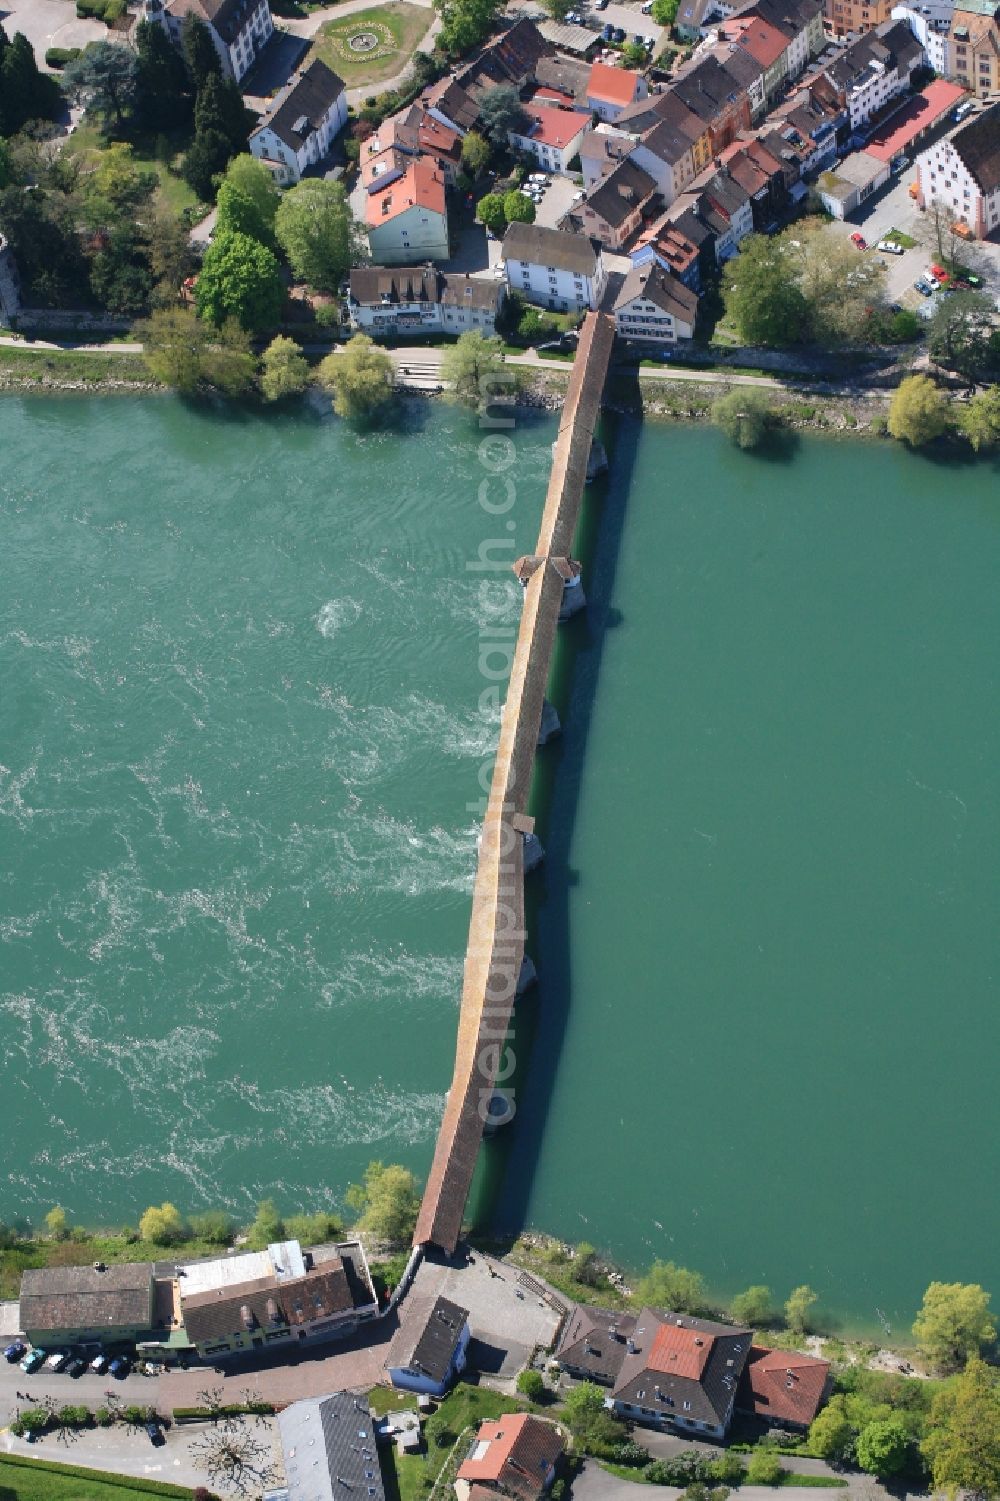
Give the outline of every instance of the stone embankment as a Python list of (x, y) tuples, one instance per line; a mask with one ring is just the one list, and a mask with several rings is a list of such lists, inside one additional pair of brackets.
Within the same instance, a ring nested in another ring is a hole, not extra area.
[(526, 865), (539, 853), (527, 807), (558, 621), (567, 614), (569, 600), (582, 600), (578, 566), (570, 558), (614, 337), (614, 322), (604, 314), (591, 314), (584, 324), (564, 401), (545, 507), (534, 555), (519, 560), (515, 568), (524, 586), (524, 603), (480, 844), (464, 973), (454, 1072), (414, 1238), (414, 1245), (433, 1245), (449, 1252), (455, 1250), (486, 1119), (498, 1091), (502, 1101), (510, 1056), (505, 1044), (525, 956), (523, 879)]

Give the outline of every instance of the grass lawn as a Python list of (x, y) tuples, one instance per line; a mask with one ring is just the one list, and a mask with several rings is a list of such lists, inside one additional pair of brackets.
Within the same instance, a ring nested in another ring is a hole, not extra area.
[[(197, 195), (177, 173), (181, 157), (189, 138), (175, 134), (161, 139), (169, 147), (170, 161), (157, 159), (156, 142), (145, 137), (127, 141), (132, 147), (133, 159), (137, 168), (144, 171), (153, 171), (157, 174), (158, 184), (153, 201), (157, 208), (175, 217), (198, 204)], [(114, 139), (104, 136), (96, 124), (82, 123), (67, 142), (66, 153), (77, 158), (83, 166), (94, 163), (100, 152)]]
[[(324, 24), (314, 41), (311, 55), (319, 57), (352, 87), (377, 84), (401, 72), (431, 25), (433, 17), (426, 9), (397, 0), (360, 12), (342, 21), (333, 20)], [(353, 52), (349, 46), (350, 39), (367, 32), (377, 38), (377, 45), (369, 52)]]
[[(224, 1255), (226, 1248), (195, 1239), (167, 1247), (137, 1240), (130, 1242), (123, 1236), (96, 1232), (85, 1241), (24, 1240), (10, 1249), (0, 1250), (0, 1297), (10, 1298), (18, 1296), (21, 1274), (24, 1269), (55, 1264), (89, 1264), (96, 1260), (107, 1262), (137, 1262), (170, 1259), (179, 1261)], [(148, 382), (153, 381), (141, 355), (88, 353), (76, 351), (33, 350), (26, 347), (0, 347), (0, 373), (38, 377), (48, 374), (63, 379), (99, 384), (109, 379)]]
[[(394, 1449), (381, 1450), (387, 1501), (416, 1501), (425, 1495), (450, 1454), (455, 1441), (464, 1429), (485, 1419), (494, 1419), (507, 1413), (525, 1410), (526, 1405), (483, 1387), (459, 1384), (440, 1404), (424, 1425), (425, 1452), (419, 1455), (397, 1455)], [(376, 1414), (416, 1407), (416, 1395), (378, 1385), (368, 1393), (369, 1403)]]
[(905, 249), (909, 249), (914, 248), (917, 242), (914, 238), (894, 228), (892, 228), (882, 236), (883, 239), (890, 240), (900, 245)]
[(115, 1477), (115, 1482), (109, 1484), (96, 1473), (93, 1478), (72, 1466), (63, 1467), (36, 1462), (16, 1463), (5, 1457), (0, 1459), (0, 1498), (4, 1501), (150, 1501), (151, 1494), (170, 1495), (178, 1498), (191, 1497), (192, 1491), (164, 1484), (157, 1486), (155, 1491), (143, 1487), (142, 1482), (131, 1485), (127, 1477)]

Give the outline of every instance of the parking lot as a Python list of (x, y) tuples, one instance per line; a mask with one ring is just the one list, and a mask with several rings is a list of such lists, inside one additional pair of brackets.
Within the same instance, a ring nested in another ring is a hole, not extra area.
[[(834, 228), (846, 237), (859, 230), (871, 248), (895, 229), (916, 241), (915, 248), (907, 248), (902, 255), (884, 254), (888, 300), (916, 310), (929, 302), (914, 289), (914, 283), (938, 256), (932, 221), (909, 195), (909, 186), (917, 176), (912, 165), (892, 178), (891, 185), (848, 221), (834, 221)], [(994, 242), (975, 242), (969, 249), (969, 266), (983, 276), (985, 290), (995, 297), (1000, 295), (1000, 245)]]
[(44, 67), (44, 52), (51, 47), (85, 47), (89, 42), (107, 38), (107, 27), (98, 20), (76, 18), (74, 10), (62, 0), (4, 0), (0, 7), (0, 20), (10, 38), (18, 31), (22, 32), (32, 44), (38, 64)]
[(644, 38), (652, 37), (654, 41), (654, 54), (659, 51), (667, 35), (666, 31), (654, 23), (651, 15), (643, 14), (639, 3), (625, 4), (615, 0), (610, 0), (604, 11), (598, 11), (591, 5), (577, 8), (590, 28), (600, 31), (608, 24), (625, 29), (627, 42), (631, 42), (637, 34)]

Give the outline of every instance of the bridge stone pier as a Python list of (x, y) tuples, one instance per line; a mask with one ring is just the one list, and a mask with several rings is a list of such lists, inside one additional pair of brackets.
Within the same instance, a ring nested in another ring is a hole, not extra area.
[(589, 314), (583, 326), (560, 423), (544, 511), (535, 552), (514, 564), (524, 590), (523, 608), (480, 843), (465, 964), (454, 1070), (413, 1243), (453, 1252), (461, 1236), (463, 1216), (484, 1129), (495, 1095), (507, 1092), (514, 1061), (507, 1045), (514, 1000), (524, 987), (525, 962), (533, 978), (531, 960), (525, 960), (524, 873), (541, 849), (527, 810), (536, 747), (552, 734), (555, 711), (544, 700), (558, 624), (585, 605), (579, 565), (571, 555), (614, 337), (614, 321), (605, 314)]

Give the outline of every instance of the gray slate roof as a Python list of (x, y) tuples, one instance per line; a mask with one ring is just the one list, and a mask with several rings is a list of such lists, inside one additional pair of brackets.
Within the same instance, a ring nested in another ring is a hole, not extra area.
[(951, 137), (951, 144), (983, 192), (990, 193), (1000, 186), (1000, 103), (996, 103), (990, 109), (984, 110), (960, 127)]
[(467, 1310), (445, 1298), (410, 1297), (406, 1305), (401, 1325), (391, 1342), (385, 1363), (387, 1369), (403, 1369), (417, 1372), (440, 1384), (447, 1377), (463, 1330), (470, 1316)]
[(697, 315), (698, 299), (696, 294), (654, 262), (644, 267), (633, 267), (626, 276), (623, 285), (614, 305), (616, 313), (638, 297), (652, 302), (663, 311), (675, 318), (693, 324)]
[(229, 1284), (185, 1297), (183, 1277), (180, 1282), (182, 1315), (185, 1328), (192, 1341), (196, 1343), (227, 1339), (239, 1334), (303, 1326), (323, 1319), (347, 1315), (358, 1305), (343, 1260), (339, 1256), (334, 1260), (321, 1263), (304, 1276), (291, 1279), (268, 1276), (241, 1283)]
[(596, 271), (598, 252), (591, 240), (585, 236), (532, 224), (516, 222), (508, 227), (502, 243), (502, 250), (505, 261), (516, 260), (533, 264), (550, 265), (582, 276), (593, 277)]
[[(644, 1308), (638, 1317), (632, 1339), (633, 1351), (627, 1352), (613, 1393), (616, 1401), (644, 1407), (668, 1419), (674, 1415), (715, 1425), (724, 1424), (733, 1405), (736, 1388), (749, 1353), (753, 1332), (686, 1315)], [(664, 1329), (669, 1339), (669, 1326), (690, 1332), (692, 1344), (699, 1341), (697, 1358), (705, 1361), (699, 1375), (681, 1373), (693, 1369), (691, 1355), (657, 1354), (658, 1345), (664, 1341)]]
[(635, 211), (655, 190), (656, 185), (652, 177), (627, 157), (607, 176), (594, 185), (589, 191), (585, 201), (607, 224), (616, 227), (626, 221)]
[[(344, 81), (319, 59), (314, 59), (302, 72), (296, 75), (277, 98), (272, 110), (257, 129), (269, 127), (292, 151), (298, 151), (311, 133), (317, 129), (330, 108), (345, 89)], [(298, 133), (294, 128), (304, 118), (307, 127)]]
[(374, 1421), (367, 1402), (344, 1391), (331, 1396), (297, 1401), (280, 1413), (277, 1420), (282, 1444), (289, 1501), (386, 1501), (375, 1440)]
[(91, 1266), (52, 1267), (27, 1270), (22, 1275), (20, 1298), (21, 1327), (29, 1331), (138, 1327), (147, 1328), (151, 1317), (152, 1263), (110, 1264), (100, 1273)]
[(567, 1321), (555, 1356), (561, 1363), (575, 1372), (584, 1371), (591, 1380), (610, 1385), (616, 1381), (626, 1354), (626, 1342), (633, 1332), (637, 1321), (633, 1314), (581, 1305), (576, 1307)]

